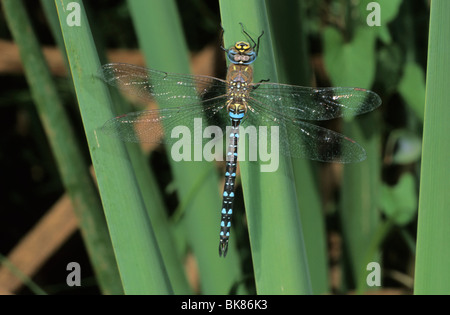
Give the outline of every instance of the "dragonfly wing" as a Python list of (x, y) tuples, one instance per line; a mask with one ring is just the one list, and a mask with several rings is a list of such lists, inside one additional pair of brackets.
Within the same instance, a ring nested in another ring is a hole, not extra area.
[(176, 106), (198, 103), (199, 99), (208, 99), (220, 96), (226, 94), (226, 81), (209, 76), (169, 73), (150, 69), (134, 65), (122, 63), (110, 63), (102, 66), (99, 70), (99, 76), (107, 83), (118, 88), (131, 95), (135, 95), (147, 101), (156, 101), (163, 105)]
[(253, 83), (254, 89), (250, 95), (261, 103), (261, 105), (279, 114), (293, 119), (314, 120), (327, 120), (344, 116), (354, 116), (369, 112), (381, 105), (381, 99), (375, 92), (359, 88), (336, 87), (318, 88), (305, 87), (274, 83)]
[[(188, 129), (192, 137), (196, 132), (200, 135), (203, 135), (203, 129), (214, 121), (215, 124), (225, 124), (219, 117), (226, 115), (225, 104), (226, 100), (226, 96), (211, 99), (189, 106), (133, 112), (113, 118), (106, 122), (100, 129), (100, 131), (110, 136), (115, 137), (128, 142), (163, 143), (173, 144), (179, 138), (172, 138), (177, 136), (177, 132), (182, 132)], [(167, 137), (163, 137), (164, 131), (171, 132)], [(202, 142), (202, 139), (196, 141)]]
[[(296, 158), (306, 158), (319, 161), (328, 162), (349, 163), (363, 161), (366, 157), (365, 150), (355, 141), (337, 132), (299, 120), (274, 117), (271, 111), (269, 111), (258, 101), (252, 99), (248, 101), (251, 108), (246, 121), (246, 125), (268, 126), (267, 130), (269, 141), (267, 141), (268, 145), (268, 153), (277, 150), (284, 155)], [(278, 127), (278, 136), (276, 130), (273, 126)], [(260, 128), (259, 136), (261, 136), (262, 129)]]

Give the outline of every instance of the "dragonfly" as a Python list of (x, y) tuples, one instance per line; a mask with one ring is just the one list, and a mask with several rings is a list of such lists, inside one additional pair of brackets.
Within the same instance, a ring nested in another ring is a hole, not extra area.
[[(257, 126), (263, 124), (279, 126), (284, 134), (279, 140), (279, 151), (285, 155), (327, 162), (349, 163), (362, 161), (367, 157), (364, 149), (355, 141), (337, 132), (315, 125), (310, 121), (321, 121), (347, 116), (354, 116), (369, 112), (381, 105), (381, 99), (375, 92), (361, 88), (347, 87), (306, 87), (262, 81), (253, 83), (253, 64), (258, 57), (260, 40), (264, 33), (263, 31), (255, 41), (242, 27), (242, 32), (250, 41), (238, 41), (228, 49), (221, 47), (224, 51), (229, 64), (225, 80), (209, 76), (171, 73), (146, 68), (130, 64), (114, 63), (103, 65), (100, 70), (101, 78), (107, 83), (124, 91), (148, 101), (156, 101), (165, 108), (133, 112), (116, 117), (106, 122), (101, 128), (104, 133), (128, 142), (143, 142), (172, 144), (174, 140), (169, 137), (162, 138), (160, 134), (200, 117), (223, 127), (228, 126), (229, 132), (222, 206), (220, 211), (219, 256), (227, 255), (234, 201), (240, 129), (241, 124)], [(190, 125), (193, 129), (198, 126)]]

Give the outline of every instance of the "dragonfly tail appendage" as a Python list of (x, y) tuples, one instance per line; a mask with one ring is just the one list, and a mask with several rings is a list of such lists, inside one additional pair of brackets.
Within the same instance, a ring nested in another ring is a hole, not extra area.
[(219, 244), (219, 256), (222, 257), (222, 254), (225, 259), (228, 249), (228, 241), (224, 242), (221, 241)]

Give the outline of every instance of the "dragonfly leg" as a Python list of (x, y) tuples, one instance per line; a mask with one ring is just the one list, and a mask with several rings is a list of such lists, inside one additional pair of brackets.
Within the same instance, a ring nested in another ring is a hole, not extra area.
[(257, 89), (258, 88), (260, 83), (267, 82), (271, 81), (269, 80), (271, 79), (263, 79), (261, 80), (256, 84), (253, 86), (253, 91)]
[(222, 25), (222, 22), (220, 25), (221, 29), (220, 42), (222, 43), (220, 47), (223, 51), (227, 51), (227, 50), (224, 46), (224, 33), (225, 31)]

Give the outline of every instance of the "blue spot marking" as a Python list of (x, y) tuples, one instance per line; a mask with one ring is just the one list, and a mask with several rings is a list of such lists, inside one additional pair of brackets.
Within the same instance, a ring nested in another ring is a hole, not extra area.
[(222, 214), (226, 214), (226, 210), (224, 207), (221, 212)]
[(224, 221), (220, 221), (222, 222), (220, 223), (221, 227), (224, 227), (225, 223), (224, 225)]
[(230, 174), (231, 173), (227, 172), (226, 171), (225, 176), (230, 176)]
[(236, 176), (236, 173), (232, 173), (231, 176), (234, 177)]
[(223, 196), (226, 197), (228, 196), (228, 194), (225, 190), (225, 192), (223, 192)]
[(237, 156), (237, 153), (234, 153), (234, 156)]
[(226, 236), (228, 237), (230, 233), (228, 232), (226, 232)]
[(229, 152), (228, 152), (227, 156), (228, 154), (229, 156), (233, 153)]
[(234, 136), (237, 138), (239, 138), (239, 134), (237, 133), (236, 132)]
[(238, 119), (242, 119), (244, 117), (245, 113), (235, 114), (234, 114), (230, 112), (229, 115), (231, 118)]
[(234, 197), (234, 192), (231, 192), (230, 195), (230, 197)]
[(228, 211), (228, 215), (231, 215), (232, 213), (232, 209), (229, 209)]
[(224, 236), (224, 232), (222, 231), (220, 231), (220, 236)]
[(227, 227), (230, 227), (231, 226), (231, 222), (228, 222)]

